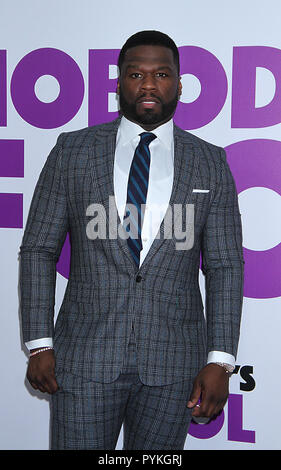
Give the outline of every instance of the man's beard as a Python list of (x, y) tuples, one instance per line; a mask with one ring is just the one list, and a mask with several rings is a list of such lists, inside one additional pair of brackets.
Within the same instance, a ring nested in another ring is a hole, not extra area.
[(169, 103), (165, 103), (157, 96), (149, 95), (155, 98), (161, 103), (161, 111), (157, 113), (152, 109), (148, 108), (144, 110), (143, 114), (137, 113), (136, 106), (136, 102), (131, 104), (127, 102), (120, 87), (119, 97), (120, 109), (122, 114), (128, 119), (143, 125), (152, 125), (168, 121), (173, 115), (176, 109), (178, 101), (178, 89), (174, 97)]

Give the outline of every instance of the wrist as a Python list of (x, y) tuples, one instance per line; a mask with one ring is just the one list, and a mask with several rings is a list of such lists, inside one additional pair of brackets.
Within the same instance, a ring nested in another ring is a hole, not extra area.
[(221, 362), (213, 362), (213, 364), (215, 364), (223, 368), (225, 372), (228, 376), (231, 376), (235, 368), (235, 367), (230, 364)]
[(29, 358), (30, 357), (32, 357), (36, 355), (49, 350), (53, 350), (53, 347), (49, 346), (47, 347), (32, 349), (30, 352)]

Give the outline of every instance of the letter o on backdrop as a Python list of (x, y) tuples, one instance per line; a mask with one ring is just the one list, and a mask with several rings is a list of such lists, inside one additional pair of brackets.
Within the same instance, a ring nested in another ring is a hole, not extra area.
[[(252, 139), (234, 143), (226, 147), (227, 159), (232, 173), (235, 180), (238, 194), (241, 192), (253, 187), (264, 187), (272, 190), (281, 195), (280, 167), (281, 143), (280, 141), (265, 139)], [(246, 248), (243, 248), (245, 263), (244, 297), (252, 298), (272, 298), (281, 296), (281, 242), (272, 248), (262, 251), (257, 251)]]
[[(57, 128), (69, 122), (77, 113), (82, 103), (84, 95), (84, 80), (80, 69), (75, 61), (68, 55), (61, 50), (50, 48), (41, 48), (33, 51), (23, 57), (14, 70), (11, 81), (11, 95), (14, 106), (21, 117), (32, 126), (45, 129)], [(49, 103), (43, 102), (39, 100), (35, 93), (35, 85), (38, 79), (45, 75), (51, 75), (57, 80), (60, 86), (60, 90), (59, 94), (55, 100)]]

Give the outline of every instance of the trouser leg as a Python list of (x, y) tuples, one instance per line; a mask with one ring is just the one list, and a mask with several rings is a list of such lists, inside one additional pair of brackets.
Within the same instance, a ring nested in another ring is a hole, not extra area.
[(128, 398), (132, 384), (138, 381), (134, 343), (130, 342), (124, 361), (123, 368), (119, 377), (115, 382), (105, 384), (87, 380), (64, 371), (58, 373), (57, 379), (60, 389), (52, 396), (51, 411), (51, 449), (84, 449), (109, 450), (115, 449), (124, 417)]
[(128, 386), (121, 376), (119, 381), (109, 384), (105, 384), (94, 382), (85, 381), (79, 377), (64, 372), (64, 377), (59, 379), (61, 388), (52, 398), (52, 449), (115, 449), (122, 423), (126, 402)]
[(159, 387), (155, 386), (151, 387), (139, 383), (132, 386), (130, 395), (126, 409), (126, 414), (124, 422), (124, 450), (179, 450), (183, 449), (191, 420), (191, 410), (187, 408), (187, 404), (191, 390), (191, 383), (188, 379), (187, 381)]

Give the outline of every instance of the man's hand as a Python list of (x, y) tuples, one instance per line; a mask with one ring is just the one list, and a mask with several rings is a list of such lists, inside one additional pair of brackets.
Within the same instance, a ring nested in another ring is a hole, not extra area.
[(27, 372), (27, 378), (31, 385), (34, 389), (38, 389), (42, 392), (46, 392), (50, 394), (55, 393), (58, 389), (58, 385), (56, 381), (55, 374), (55, 358), (53, 350), (47, 350), (30, 357)]
[[(193, 387), (187, 406), (190, 408), (194, 408), (191, 416), (198, 417), (206, 417), (210, 418), (217, 416), (222, 410), (227, 400), (229, 393), (229, 374), (227, 374), (223, 367), (214, 363), (210, 363), (201, 370), (194, 381)], [(201, 402), (198, 402), (200, 398)]]

